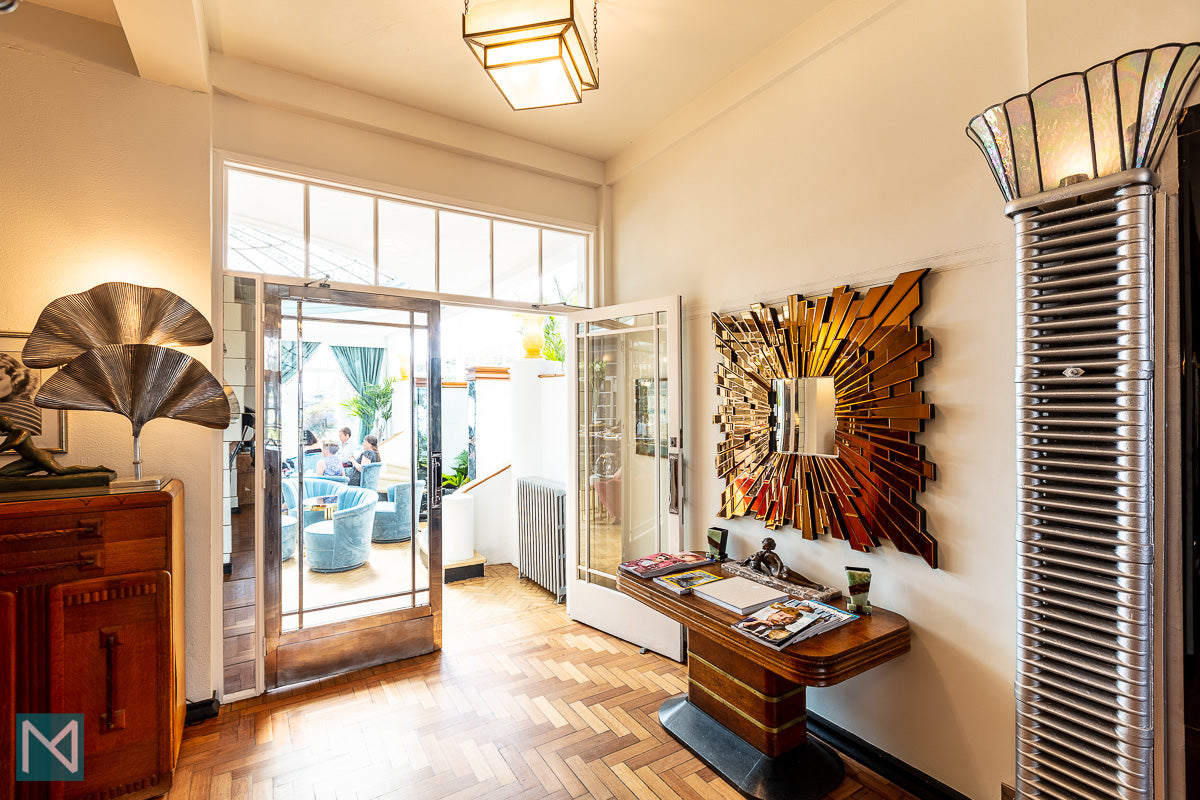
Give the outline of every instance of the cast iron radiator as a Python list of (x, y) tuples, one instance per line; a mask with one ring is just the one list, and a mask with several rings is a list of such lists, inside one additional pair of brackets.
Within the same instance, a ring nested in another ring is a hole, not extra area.
[(518, 553), (518, 576), (529, 578), (556, 595), (556, 602), (565, 600), (565, 491), (563, 483), (545, 479), (528, 477), (517, 479)]
[(1017, 790), (1020, 797), (1066, 800), (1118, 800), (1153, 797), (1153, 534), (1152, 461), (1153, 211), (1155, 176), (1140, 169), (1014, 202), (1007, 208), (1017, 226), (1017, 473), (1018, 643), (1017, 662)]

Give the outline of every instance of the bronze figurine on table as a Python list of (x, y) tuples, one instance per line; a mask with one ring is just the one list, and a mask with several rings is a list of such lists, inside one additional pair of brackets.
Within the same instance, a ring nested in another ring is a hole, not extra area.
[(761, 541), (762, 549), (740, 563), (742, 566), (754, 571), (782, 581), (814, 589), (824, 590), (829, 588), (815, 583), (804, 576), (788, 568), (783, 562), (780, 556), (774, 552), (776, 544), (773, 538), (767, 537)]
[[(11, 450), (19, 456), (17, 460), (0, 467), (0, 492), (45, 488), (66, 488), (107, 485), (115, 475), (114, 471), (102, 466), (64, 466), (58, 463), (50, 453), (34, 444), (32, 434), (27, 430), (18, 426), (8, 416), (0, 416), (0, 432), (6, 436), (0, 444), (0, 453)], [(46, 472), (45, 476), (36, 476), (37, 472)]]

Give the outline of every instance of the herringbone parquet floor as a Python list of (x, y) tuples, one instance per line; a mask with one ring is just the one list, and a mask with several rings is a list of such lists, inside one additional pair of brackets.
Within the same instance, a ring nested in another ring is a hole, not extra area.
[[(512, 565), (487, 566), (485, 577), (447, 585), (445, 593), (445, 636), (441, 652), (272, 693), (223, 707), (218, 718), (187, 729), (170, 800), (225, 798), (464, 800), (471, 798), (615, 798), (619, 800), (700, 800), (741, 797), (660, 728), (655, 713), (663, 700), (686, 690), (686, 667), (574, 622), (540, 587), (518, 579)], [(911, 796), (847, 759), (846, 778), (828, 800), (914, 800)]]

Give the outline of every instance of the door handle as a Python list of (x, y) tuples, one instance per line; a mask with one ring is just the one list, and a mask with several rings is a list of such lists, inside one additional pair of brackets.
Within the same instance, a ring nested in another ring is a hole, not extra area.
[(679, 508), (680, 497), (682, 492), (682, 475), (680, 467), (680, 452), (673, 452), (668, 454), (669, 476), (669, 489), (668, 512), (677, 515), (680, 513)]
[(441, 453), (431, 453), (429, 459), (428, 476), (429, 507), (431, 510), (440, 509), (442, 498), (441, 483), (442, 485), (441, 460)]

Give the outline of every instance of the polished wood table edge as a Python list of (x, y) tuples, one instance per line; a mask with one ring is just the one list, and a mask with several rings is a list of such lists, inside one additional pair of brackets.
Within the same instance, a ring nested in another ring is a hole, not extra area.
[(0, 517), (25, 516), (22, 505), (37, 504), (40, 516), (47, 516), (58, 513), (76, 513), (82, 510), (107, 510), (121, 508), (138, 508), (154, 505), (162, 505), (162, 495), (177, 496), (184, 490), (180, 479), (172, 478), (157, 489), (110, 493), (106, 487), (96, 487), (97, 493), (62, 497), (49, 496), (44, 499), (25, 496), (20, 499), (6, 499), (4, 494), (0, 492)]
[[(696, 632), (715, 639), (747, 659), (764, 666), (782, 677), (807, 686), (821, 687), (834, 685), (908, 652), (910, 648), (910, 628), (907, 620), (900, 615), (874, 605), (872, 615), (864, 615), (833, 630), (778, 651), (755, 642), (730, 628), (742, 617), (702, 598), (691, 595), (678, 595), (653, 581), (622, 573), (618, 577), (618, 590)], [(719, 565), (710, 565), (709, 571), (717, 572)]]

